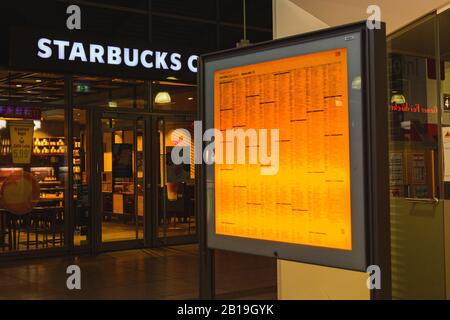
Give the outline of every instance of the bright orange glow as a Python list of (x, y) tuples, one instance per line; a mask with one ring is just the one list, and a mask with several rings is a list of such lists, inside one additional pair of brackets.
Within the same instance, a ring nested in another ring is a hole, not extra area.
[(40, 198), (40, 187), (35, 177), (30, 173), (21, 171), (12, 173), (2, 184), (0, 190), (0, 202), (3, 208), (14, 214), (21, 215), (30, 213), (38, 203)]
[(328, 51), (222, 70), (215, 72), (214, 97), (215, 127), (223, 131), (233, 128), (280, 129), (280, 164), (278, 174), (273, 176), (260, 176), (260, 165), (243, 165), (215, 164), (215, 212), (216, 234), (346, 250), (352, 250), (350, 175), (347, 57), (346, 48)]

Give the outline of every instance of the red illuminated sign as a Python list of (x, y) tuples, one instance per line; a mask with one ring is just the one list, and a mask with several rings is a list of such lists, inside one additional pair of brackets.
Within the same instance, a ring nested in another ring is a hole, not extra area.
[(404, 112), (417, 113), (434, 114), (438, 112), (438, 108), (435, 106), (422, 107), (420, 104), (414, 104), (405, 103), (401, 104), (392, 104), (390, 107), (390, 111), (397, 112)]

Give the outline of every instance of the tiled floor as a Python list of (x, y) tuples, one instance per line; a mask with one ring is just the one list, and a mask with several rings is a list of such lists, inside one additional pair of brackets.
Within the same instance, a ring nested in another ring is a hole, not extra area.
[[(94, 256), (67, 257), (20, 261), (0, 262), (0, 300), (11, 299), (196, 299), (198, 295), (198, 257), (197, 246), (191, 245), (148, 250), (139, 250), (107, 253)], [(216, 285), (218, 298), (235, 299), (276, 299), (276, 266), (274, 261), (263, 258), (222, 252), (218, 252), (216, 256)], [(72, 264), (79, 265), (82, 271), (82, 291), (69, 291), (66, 287), (66, 267)]]

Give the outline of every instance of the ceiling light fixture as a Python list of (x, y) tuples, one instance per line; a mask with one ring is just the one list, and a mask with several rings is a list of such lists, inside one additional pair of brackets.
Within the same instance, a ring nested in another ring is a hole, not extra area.
[(391, 104), (401, 105), (406, 103), (406, 99), (404, 95), (402, 94), (393, 94), (391, 98)]
[(111, 108), (117, 108), (118, 106), (117, 102), (115, 101), (109, 101), (108, 103), (108, 107)]
[(156, 95), (155, 99), (155, 103), (158, 104), (170, 104), (172, 102), (170, 94), (167, 92), (160, 92)]

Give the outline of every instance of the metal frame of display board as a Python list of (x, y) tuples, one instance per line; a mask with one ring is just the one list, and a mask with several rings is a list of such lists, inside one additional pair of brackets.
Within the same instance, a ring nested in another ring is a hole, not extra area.
[[(363, 195), (356, 200), (362, 207), (361, 219), (354, 220), (357, 213), (352, 212), (352, 235), (364, 244), (353, 254), (342, 255), (342, 250), (330, 250), (319, 248), (317, 255), (314, 248), (301, 245), (286, 245), (292, 246), (283, 251), (286, 256), (280, 255), (282, 259), (352, 270), (364, 271), (369, 265), (377, 265), (382, 269), (380, 290), (371, 290), (371, 299), (389, 299), (391, 295), (390, 240), (388, 177), (388, 157), (387, 86), (386, 43), (385, 26), (382, 22), (380, 29), (369, 29), (365, 21), (347, 25), (266, 42), (242, 48), (223, 51), (202, 56), (199, 62), (199, 110), (198, 119), (204, 122), (211, 116), (211, 105), (206, 100), (211, 91), (211, 77), (206, 80), (206, 67), (208, 63), (243, 56), (255, 56), (270, 50), (283, 50), (291, 46), (303, 47), (311, 43), (352, 34), (358, 34), (361, 63), (361, 98), (362, 133), (358, 140), (358, 146), (351, 151), (352, 159), (356, 148), (362, 160), (363, 184)], [(214, 249), (208, 248), (208, 232), (212, 239), (217, 240), (208, 225), (208, 197), (207, 174), (211, 174), (206, 165), (197, 165), (197, 202), (200, 250), (200, 298), (205, 299), (213, 299), (215, 294)], [(225, 246), (230, 245), (230, 251), (236, 251), (236, 242), (246, 247), (246, 252), (263, 255), (267, 255), (265, 249), (260, 249), (257, 242), (247, 242), (241, 239), (224, 239)], [(283, 249), (280, 244), (268, 241), (265, 245)], [(359, 231), (353, 228), (354, 221), (358, 222)], [(351, 133), (350, 143), (355, 142)], [(352, 195), (352, 210), (354, 207), (354, 199)], [(204, 87), (209, 86), (209, 93)], [(296, 56), (291, 54), (284, 57)]]

